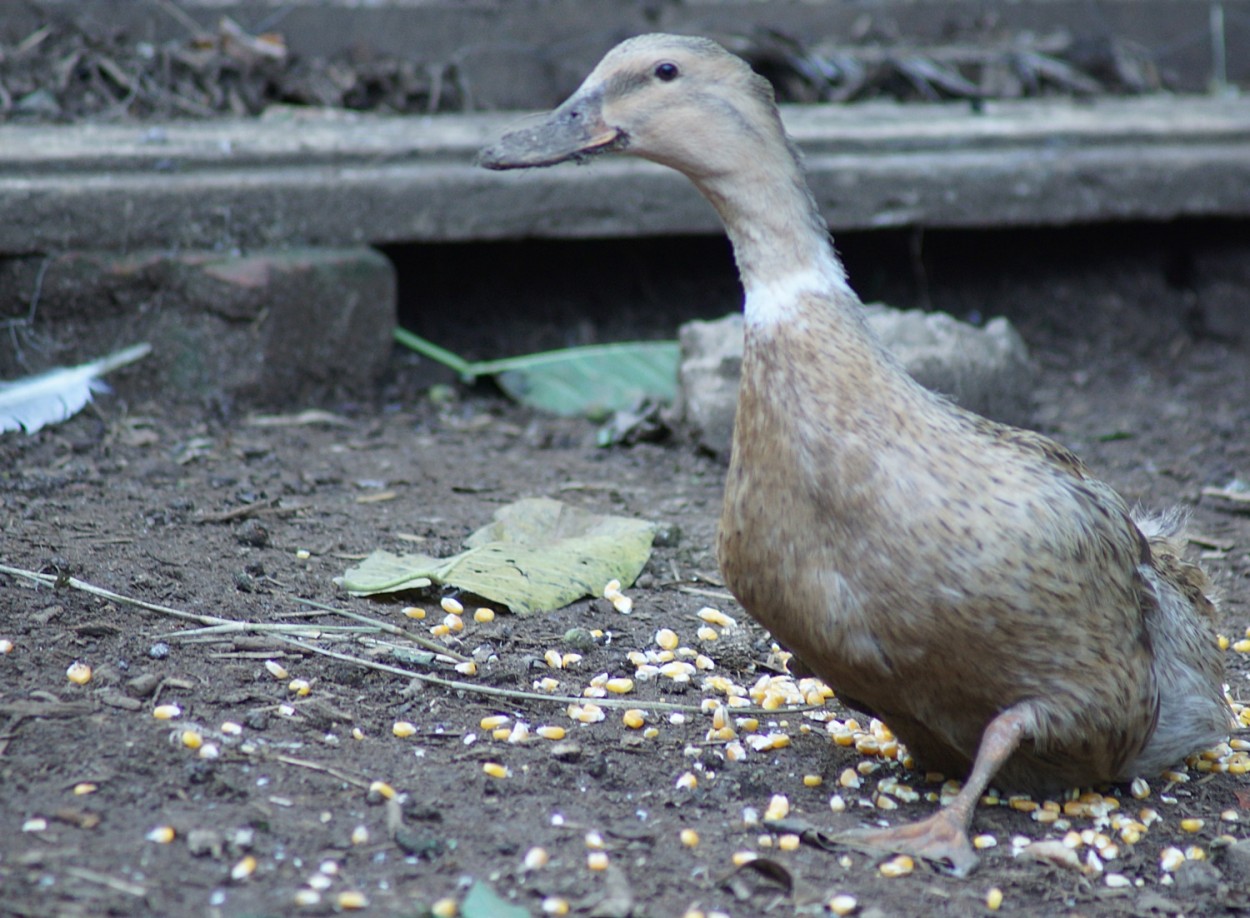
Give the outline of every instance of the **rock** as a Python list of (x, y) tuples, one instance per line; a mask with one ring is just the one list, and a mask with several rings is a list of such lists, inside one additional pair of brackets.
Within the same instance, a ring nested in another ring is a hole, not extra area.
[[(1016, 424), (1025, 422), (1029, 415), (1033, 373), (1025, 343), (1005, 318), (996, 318), (979, 328), (960, 321), (947, 314), (897, 310), (878, 304), (866, 306), (866, 317), (871, 328), (919, 383), (949, 397), (959, 405), (993, 419)], [(718, 320), (689, 322), (679, 332), (682, 354), (676, 412), (680, 421), (692, 430), (700, 446), (724, 459), (728, 458), (742, 357), (742, 315), (735, 313)]]
[(46, 355), (47, 366), (22, 366), (6, 351), (0, 351), (0, 379), (17, 377), (55, 365), (73, 365), (144, 340), (154, 347), (149, 357), (109, 377), (110, 385), (129, 398), (238, 400), (254, 405), (283, 406), (369, 393), (389, 359), (396, 311), (395, 272), (389, 260), (376, 250), (360, 247), (341, 249), (311, 248), (257, 251), (246, 254), (210, 251), (67, 252), (46, 257), (0, 259), (0, 299), (15, 304), (37, 301), (29, 331), (54, 343)]

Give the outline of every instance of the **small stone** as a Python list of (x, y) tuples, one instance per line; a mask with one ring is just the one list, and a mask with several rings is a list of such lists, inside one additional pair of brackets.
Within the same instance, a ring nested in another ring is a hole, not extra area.
[(152, 644), (148, 651), (148, 656), (153, 659), (158, 660), (162, 660), (168, 657), (170, 653), (170, 646), (164, 642), (159, 642)]
[(266, 547), (270, 540), (270, 535), (266, 527), (256, 520), (245, 520), (235, 532), (235, 539), (242, 544), (260, 548)]

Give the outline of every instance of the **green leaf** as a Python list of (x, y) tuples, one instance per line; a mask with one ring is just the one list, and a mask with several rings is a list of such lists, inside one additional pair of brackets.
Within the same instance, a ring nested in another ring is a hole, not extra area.
[(454, 587), (499, 603), (520, 614), (558, 609), (585, 595), (599, 595), (607, 581), (617, 579), (625, 586), (632, 584), (648, 560), (655, 527), (651, 522), (622, 517), (597, 515), (552, 499), (534, 497), (499, 508), (493, 522), (473, 533), (465, 542), (467, 550), (444, 560), (418, 554), (400, 555), (377, 550), (337, 581), (350, 593), (363, 596), (420, 588), (434, 584)]
[(397, 341), (449, 367), (468, 380), (481, 376), (493, 376), (506, 394), (525, 405), (563, 416), (587, 415), (597, 417), (633, 407), (644, 400), (671, 403), (676, 395), (680, 346), (673, 341), (615, 343), (558, 350), (490, 361), (470, 362), (403, 329), (395, 329)]
[(460, 906), (461, 918), (530, 918), (530, 912), (522, 906), (509, 902), (498, 894), (487, 884), (479, 880), (473, 883)]

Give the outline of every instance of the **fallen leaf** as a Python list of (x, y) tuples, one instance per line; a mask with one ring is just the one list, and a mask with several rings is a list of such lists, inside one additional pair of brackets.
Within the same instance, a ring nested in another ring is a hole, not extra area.
[(424, 588), (435, 584), (454, 587), (498, 603), (517, 613), (555, 610), (585, 595), (599, 595), (607, 581), (617, 579), (625, 586), (632, 584), (649, 558), (655, 524), (625, 517), (597, 515), (549, 498), (519, 500), (496, 511), (494, 521), (471, 535), (465, 542), (467, 550), (448, 558), (375, 551), (336, 581), (351, 594), (362, 596)]

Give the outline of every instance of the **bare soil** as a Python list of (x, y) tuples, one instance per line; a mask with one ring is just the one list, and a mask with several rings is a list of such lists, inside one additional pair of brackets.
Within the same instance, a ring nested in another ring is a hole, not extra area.
[[(477, 676), (461, 676), (444, 663), (404, 660), (357, 640), (323, 635), (306, 643), (362, 660), (496, 689), (530, 691), (536, 679), (557, 678), (561, 695), (579, 696), (595, 675), (633, 676), (627, 653), (654, 647), (655, 630), (667, 626), (743, 687), (771, 673), (769, 643), (720, 587), (712, 547), (724, 469), (677, 438), (601, 450), (591, 423), (537, 417), (482, 389), (414, 395), (408, 359), (396, 358), (396, 375), (375, 406), (338, 406), (342, 423), (271, 427), (145, 393), (139, 368), (74, 420), (32, 435), (0, 438), (0, 563), (63, 578), (51, 587), (0, 574), (0, 637), (14, 644), (0, 661), (0, 913), (22, 915), (324, 914), (341, 907), (340, 893), (361, 892), (373, 914), (422, 914), (440, 898), (462, 899), (475, 881), (538, 915), (547, 896), (567, 899), (574, 914), (676, 916), (694, 908), (731, 915), (820, 914), (833, 894), (853, 894), (863, 915), (983, 914), (988, 890), (1001, 889), (1004, 914), (1213, 914), (1250, 905), (1244, 876), (1223, 852), (1227, 834), (1240, 840), (1250, 794), (1244, 778), (1189, 770), (1187, 783), (1154, 782), (1146, 802), (1114, 788), (1127, 812), (1151, 805), (1162, 818), (1096, 875), (1012, 857), (1012, 837), (1061, 838), (1066, 831), (1005, 806), (980, 808), (975, 829), (997, 839), (973, 877), (959, 881), (923, 863), (908, 877), (883, 878), (876, 858), (854, 851), (778, 850), (775, 833), (743, 822), (744, 807), (763, 812), (773, 794), (787, 794), (794, 815), (825, 828), (859, 823), (878, 778), (896, 775), (925, 793), (937, 787), (886, 762), (835, 816), (828, 805), (840, 772), (872, 760), (830, 742), (821, 723), (796, 713), (761, 717), (761, 729), (788, 733), (790, 746), (726, 761), (723, 742), (707, 741), (711, 715), (650, 709), (658, 701), (698, 706), (709, 691), (664, 680), (638, 683), (631, 697), (659, 731), (652, 739), (623, 725), (619, 707), (593, 725), (571, 721), (564, 702), (502, 697), (431, 684), (294, 647), (271, 635), (243, 632), (184, 638), (195, 624), (75, 589), (64, 577), (176, 610), (252, 623), (353, 623), (299, 602), (310, 599), (425, 635), (442, 616), (436, 596), (385, 602), (346, 598), (332, 582), (354, 559), (378, 547), (450, 553), (502, 503), (536, 494), (660, 522), (662, 535), (625, 616), (601, 599), (580, 601), (557, 613), (470, 623), (447, 645), (479, 660)], [(1223, 592), (1223, 631), (1236, 641), (1250, 623), (1250, 514), (1202, 491), (1250, 474), (1250, 362), (1247, 341), (1214, 333), (1201, 320), (1203, 299), (1229, 288), (1159, 282), (1156, 262), (1036, 283), (1028, 295), (983, 291), (1018, 323), (1039, 362), (1037, 425), (1077, 451), (1132, 502), (1191, 507), (1199, 555)], [(564, 741), (501, 742), (479, 723), (490, 714), (568, 730)], [(743, 622), (738, 638), (700, 644), (696, 611), (712, 605)], [(757, 872), (735, 873), (731, 855), (752, 850), (781, 865), (780, 884)], [(1172, 845), (1210, 856), (1166, 875), (1159, 852)], [(1247, 657), (1228, 651), (1231, 694), (1245, 697)], [(601, 833), (611, 868), (589, 870), (586, 834)], [(909, 821), (933, 810), (924, 799), (876, 816)], [(543, 658), (549, 649), (583, 654), (569, 670), (551, 670)], [(192, 727), (221, 754), (207, 759), (181, 741)], [(70, 684), (65, 671), (77, 660), (94, 668), (86, 686)], [(536, 845), (551, 855), (545, 867), (526, 871), (522, 859)], [(369, 794), (374, 780), (393, 786), (403, 805)], [(295, 906), (311, 884), (324, 886), (318, 904)], [(154, 719), (157, 704), (178, 704), (179, 720)], [(412, 602), (430, 610), (424, 622), (400, 614)], [(147, 839), (158, 825), (176, 832), (167, 845)], [(396, 721), (415, 724), (414, 736), (393, 736)], [(511, 776), (489, 777), (484, 763), (505, 765)], [(287, 687), (293, 677), (311, 684), (307, 697)], [(1185, 817), (1204, 820), (1196, 834), (1180, 830)], [(676, 786), (686, 771), (698, 777), (694, 790)], [(700, 836), (694, 848), (679, 840), (686, 827)], [(1070, 818), (1071, 830), (1092, 828), (1091, 818)], [(1128, 878), (1128, 886), (1108, 886), (1107, 872)]]

